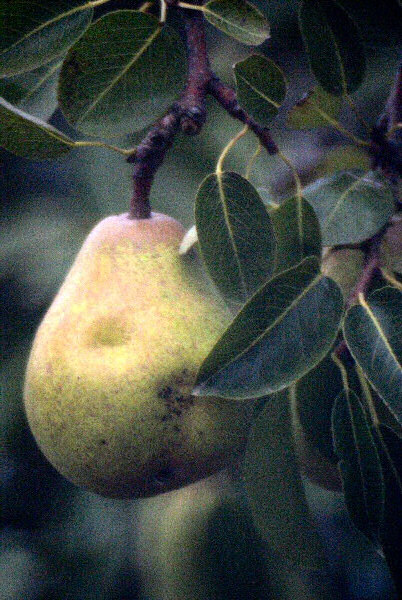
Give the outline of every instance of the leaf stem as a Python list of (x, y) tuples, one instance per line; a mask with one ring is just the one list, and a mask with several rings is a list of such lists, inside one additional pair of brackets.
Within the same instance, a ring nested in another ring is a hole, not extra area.
[(245, 126), (237, 135), (233, 137), (225, 147), (222, 152), (217, 162), (216, 169), (216, 174), (221, 175), (223, 171), (223, 163), (226, 157), (230, 151), (242, 137), (246, 135), (249, 130), (248, 125)]
[(146, 1), (137, 9), (139, 13), (140, 12), (145, 13), (154, 5), (153, 1)]
[(370, 147), (370, 142), (361, 139), (356, 136), (344, 127), (338, 120), (333, 118), (324, 111), (320, 109), (316, 104), (315, 109), (320, 115), (323, 118), (338, 131), (351, 140), (358, 146), (363, 147)]
[(381, 268), (381, 272), (384, 279), (388, 281), (392, 286), (402, 291), (402, 283), (397, 279), (385, 268)]
[(377, 414), (370, 389), (361, 367), (356, 362), (355, 366), (361, 388), (362, 394), (366, 400), (366, 404), (374, 426), (377, 428), (381, 424)]
[(167, 6), (165, 0), (160, 0), (160, 17), (159, 21), (161, 24), (165, 23), (167, 16)]
[(178, 2), (176, 6), (180, 8), (182, 8), (192, 10), (197, 10), (202, 12), (204, 11), (204, 7), (201, 5), (194, 5), (189, 3), (183, 2)]
[(302, 186), (301, 181), (296, 168), (289, 158), (280, 151), (279, 150), (278, 155), (285, 164), (291, 169), (292, 173), (295, 183), (296, 191), (296, 195), (299, 200), (301, 200), (302, 196)]
[(98, 141), (87, 141), (75, 141), (72, 145), (75, 147), (100, 147), (112, 150), (121, 154), (124, 156), (130, 156), (134, 155), (136, 150), (135, 148), (127, 149), (122, 148), (102, 142)]
[(259, 142), (257, 148), (252, 156), (248, 162), (245, 173), (245, 177), (248, 181), (250, 179), (251, 171), (253, 167), (255, 162), (262, 150), (262, 146), (261, 142)]
[(336, 351), (334, 351), (331, 355), (331, 357), (333, 361), (339, 369), (341, 374), (342, 382), (345, 392), (346, 395), (348, 395), (349, 385), (348, 376), (346, 368)]

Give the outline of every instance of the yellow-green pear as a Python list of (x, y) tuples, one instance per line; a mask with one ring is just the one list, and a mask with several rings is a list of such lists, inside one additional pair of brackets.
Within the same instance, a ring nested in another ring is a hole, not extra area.
[(38, 329), (28, 363), (24, 395), (27, 418), (36, 440), (49, 461), (66, 477), (78, 485), (108, 497), (145, 497), (180, 487), (217, 471), (233, 459), (242, 447), (247, 434), (250, 407), (245, 403), (236, 403), (221, 399), (194, 397), (191, 392), (199, 366), (232, 318), (230, 313), (203, 277), (195, 256), (179, 256), (178, 249), (185, 231), (177, 221), (165, 215), (153, 213), (149, 219), (131, 219), (128, 214), (107, 217), (97, 225), (87, 238), (62, 286)]

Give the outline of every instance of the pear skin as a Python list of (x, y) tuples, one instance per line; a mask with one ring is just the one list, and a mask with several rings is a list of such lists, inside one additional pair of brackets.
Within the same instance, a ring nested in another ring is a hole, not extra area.
[(57, 470), (74, 483), (104, 496), (124, 498), (149, 496), (175, 489), (210, 475), (234, 460), (245, 443), (251, 406), (216, 398), (201, 398), (190, 395), (198, 368), (230, 321), (231, 314), (203, 276), (195, 256), (179, 256), (178, 249), (185, 231), (177, 221), (165, 215), (153, 213), (150, 219), (136, 220), (125, 214), (106, 218), (95, 227), (86, 240), (65, 280), (36, 333), (27, 368), (24, 396), (27, 419), (40, 448)]

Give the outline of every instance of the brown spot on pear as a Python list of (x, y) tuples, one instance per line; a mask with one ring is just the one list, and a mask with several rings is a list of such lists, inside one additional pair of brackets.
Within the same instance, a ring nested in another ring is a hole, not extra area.
[(106, 218), (97, 225), (87, 238), (63, 284), (38, 329), (28, 363), (24, 395), (27, 418), (34, 435), (45, 456), (63, 475), (78, 485), (103, 495), (122, 498), (148, 496), (180, 487), (216, 472), (235, 458), (243, 446), (248, 428), (250, 408), (246, 403), (236, 403), (221, 399), (193, 397), (191, 391), (199, 366), (231, 319), (230, 313), (205, 279), (195, 256), (179, 256), (178, 249), (185, 231), (177, 221), (165, 215), (153, 213), (150, 219), (136, 220), (125, 214)]

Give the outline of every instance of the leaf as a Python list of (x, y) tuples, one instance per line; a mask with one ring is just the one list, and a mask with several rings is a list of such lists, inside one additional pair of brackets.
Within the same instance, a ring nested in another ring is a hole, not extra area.
[(341, 291), (333, 281), (319, 275), (319, 264), (317, 258), (307, 258), (299, 265), (281, 273), (264, 285), (241, 310), (202, 364), (197, 379), (194, 393), (198, 395), (242, 399), (261, 397), (284, 388), (313, 368), (328, 352), (336, 336), (342, 314), (343, 303)]
[(324, 561), (321, 543), (315, 531), (307, 503), (295, 452), (288, 396), (290, 392), (286, 390), (275, 394), (268, 398), (263, 409), (256, 419), (252, 427), (246, 450), (243, 468), (245, 486), (255, 526), (270, 547), (284, 558), (296, 564), (301, 568), (313, 569), (322, 568)]
[(222, 31), (227, 35), (245, 44), (257, 46), (263, 43), (270, 35), (269, 25), (263, 14), (252, 4), (244, 0), (211, 0), (205, 4), (203, 10), (204, 16), (213, 26)]
[(331, 424), (332, 409), (336, 399), (343, 389), (343, 385), (340, 370), (328, 354), (317, 366), (293, 384), (295, 396), (295, 405), (306, 442), (316, 449), (329, 460), (333, 462), (336, 458), (334, 454)]
[(361, 242), (371, 237), (385, 225), (394, 211), (394, 205), (392, 191), (385, 177), (375, 173), (364, 173), (358, 170), (339, 172), (327, 178), (323, 178), (303, 189), (304, 198), (313, 206), (321, 226), (322, 240), (324, 246), (329, 246)]
[(303, 0), (300, 10), (299, 17), (301, 31), (312, 71), (322, 88), (329, 93), (337, 96), (352, 93), (358, 89), (364, 77), (365, 71), (365, 58), (359, 32), (355, 24), (337, 2), (330, 0)]
[(395, 288), (385, 287), (372, 293), (367, 300), (361, 299), (360, 304), (350, 308), (346, 316), (344, 324), (344, 333), (347, 344), (353, 356), (373, 386), (381, 396), (397, 419), (402, 423), (402, 332), (401, 328), (402, 316), (402, 293)]
[(120, 10), (108, 14), (96, 21), (69, 51), (61, 71), (59, 87), (59, 100), (60, 106), (67, 119), (81, 131), (91, 135), (108, 136), (123, 135), (129, 132), (142, 130), (159, 117), (164, 110), (177, 98), (185, 82), (186, 72), (186, 59), (183, 43), (174, 29), (166, 25), (162, 28), (156, 18), (148, 14), (130, 10)]
[(342, 171), (356, 169), (360, 169), (364, 171), (370, 171), (370, 158), (364, 149), (351, 145), (345, 145), (343, 146), (339, 146), (329, 152), (324, 156), (322, 161), (318, 163), (315, 172), (319, 178), (326, 177), (333, 174), (338, 171)]
[(339, 458), (339, 467), (343, 484), (346, 505), (351, 519), (355, 526), (373, 542), (377, 542), (384, 504), (384, 486), (380, 461), (374, 440), (362, 405), (356, 394), (351, 390), (343, 390), (335, 402), (333, 413), (333, 427), (335, 450)]
[(285, 78), (281, 69), (272, 60), (260, 55), (253, 55), (233, 65), (239, 103), (252, 117), (261, 123), (269, 123), (276, 115), (285, 97), (287, 86)]
[(93, 8), (83, 8), (85, 4), (77, 0), (60, 0), (48, 2), (33, 0), (0, 0), (0, 76), (10, 76), (36, 69), (46, 64), (65, 53), (70, 46), (81, 36), (90, 24), (93, 14)]
[(48, 120), (56, 109), (57, 105), (56, 86), (62, 62), (59, 58), (53, 62), (32, 71), (7, 78), (0, 79), (0, 95), (19, 108), (44, 120)]
[(56, 158), (70, 151), (74, 145), (73, 141), (52, 126), (37, 118), (27, 114), (8, 103), (4, 99), (0, 98), (0, 146), (13, 153), (24, 158), (35, 159), (45, 159)]
[(366, 0), (336, 0), (340, 5), (345, 8), (359, 27), (365, 44), (372, 47), (380, 47), (400, 46), (402, 30), (402, 13), (400, 0), (387, 0), (380, 2), (369, 2)]
[(275, 236), (269, 215), (255, 188), (239, 174), (231, 172), (208, 175), (198, 190), (195, 207), (196, 224), (201, 253), (209, 274), (220, 291), (229, 301), (244, 302), (271, 276), (274, 269), (275, 253)]
[(402, 501), (402, 438), (396, 434), (393, 430), (385, 425), (380, 425), (378, 430), (373, 428), (373, 433), (381, 462), (384, 477), (385, 495), (385, 505), (380, 530), (380, 538), (384, 554), (397, 588), (402, 590), (402, 555), (400, 551), (402, 535), (402, 515), (401, 511)]
[(277, 243), (276, 272), (278, 273), (299, 263), (307, 256), (321, 256), (321, 235), (318, 221), (314, 211), (310, 204), (302, 198), (295, 197), (285, 200), (278, 208), (270, 210), (270, 214), (273, 224)]
[(291, 110), (288, 115), (287, 126), (297, 130), (329, 126), (338, 120), (342, 102), (341, 98), (328, 93), (318, 85), (312, 89), (300, 100), (296, 104)]

